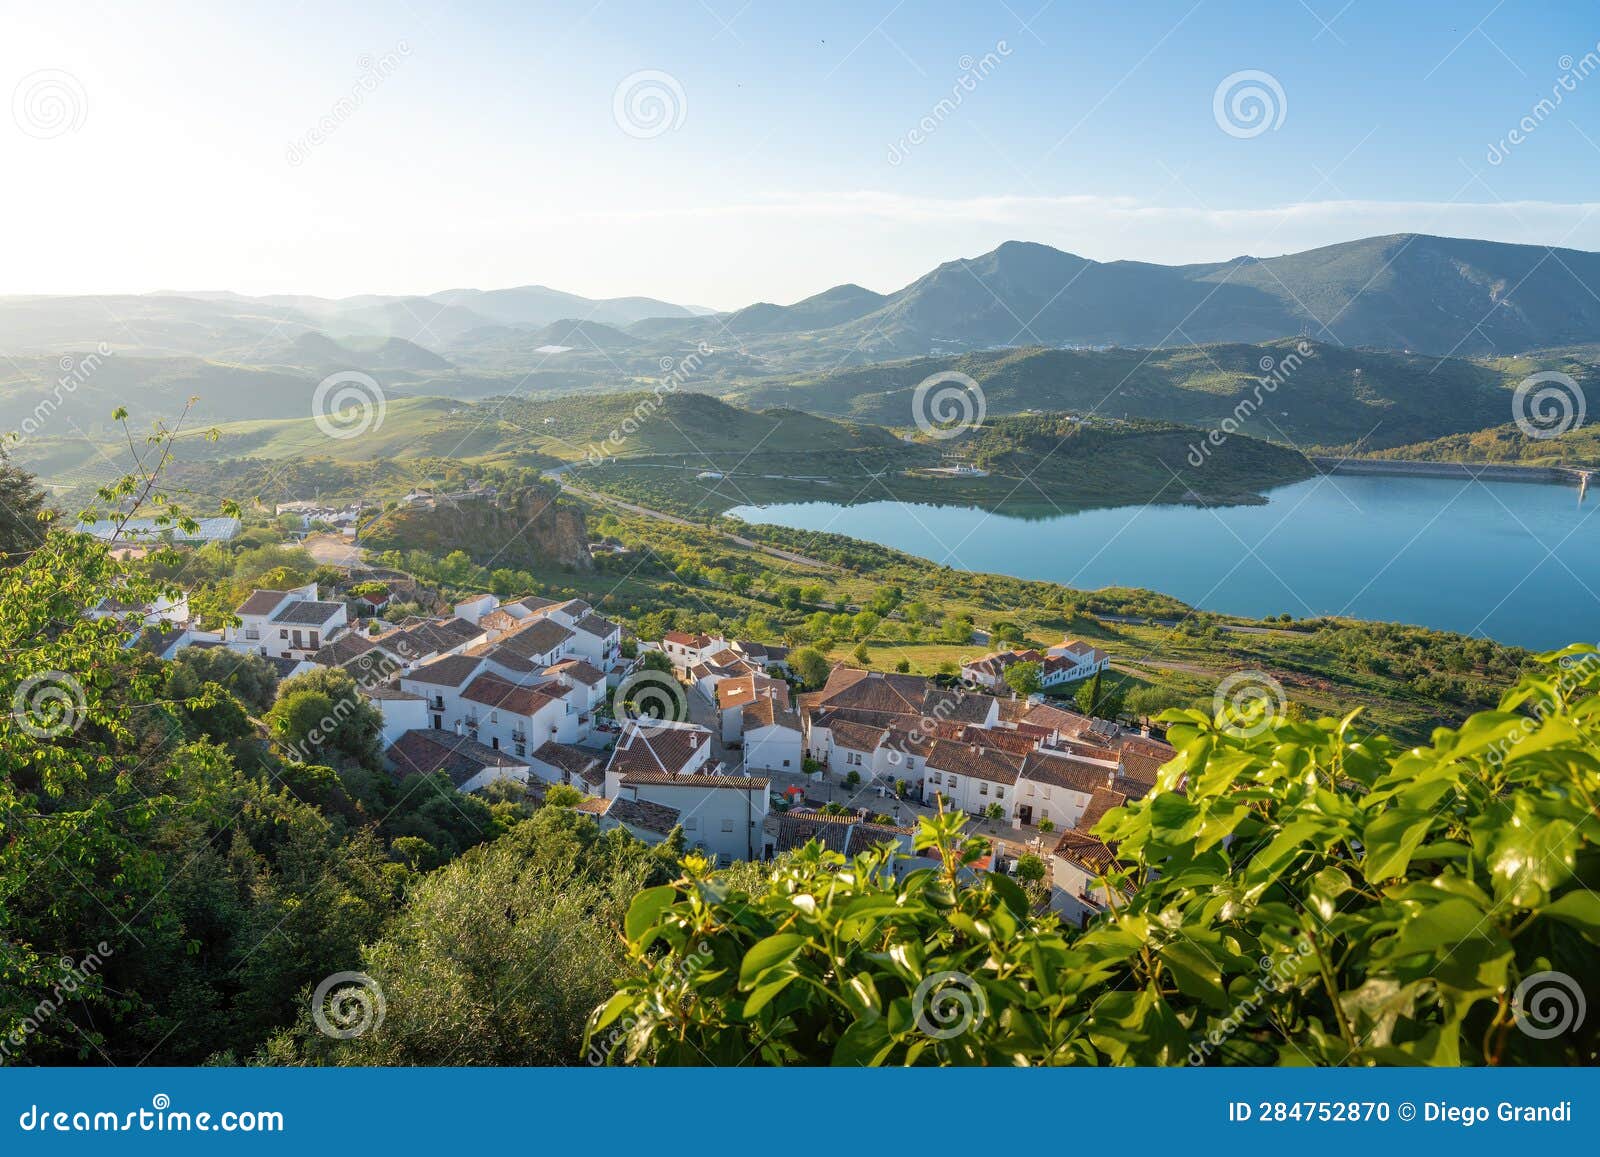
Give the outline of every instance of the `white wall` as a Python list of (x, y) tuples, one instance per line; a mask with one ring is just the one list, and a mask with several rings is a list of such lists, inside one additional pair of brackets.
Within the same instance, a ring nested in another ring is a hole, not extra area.
[(751, 730), (745, 737), (744, 759), (746, 767), (752, 770), (767, 770), (797, 773), (801, 772), (803, 752), (800, 733), (796, 730), (776, 724)]

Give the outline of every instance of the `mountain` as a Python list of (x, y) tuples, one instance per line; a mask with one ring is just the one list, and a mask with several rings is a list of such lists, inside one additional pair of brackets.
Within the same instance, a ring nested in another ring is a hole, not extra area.
[(1302, 446), (1388, 447), (1499, 425), (1511, 417), (1512, 389), (1536, 362), (1495, 363), (1346, 348), (1299, 338), (1256, 345), (1233, 343), (1148, 351), (1130, 349), (1070, 350), (1037, 347), (976, 352), (957, 357), (913, 359), (736, 386), (723, 393), (740, 404), (755, 407), (785, 406), (904, 428), (914, 425), (913, 401), (917, 385), (932, 374), (954, 370), (978, 381), (990, 416), (1049, 410), (1172, 421), (1208, 428), (1229, 425), (1261, 439)]
[(539, 286), (523, 286), (498, 290), (454, 289), (430, 295), (430, 299), (441, 304), (461, 307), (495, 322), (508, 325), (543, 326), (569, 317), (616, 326), (625, 326), (648, 318), (661, 317), (689, 318), (696, 314), (685, 307), (645, 297), (627, 297), (595, 300)]
[(1303, 333), (1334, 345), (1374, 347), (1440, 355), (1480, 355), (1600, 341), (1600, 298), (1587, 287), (1600, 284), (1600, 253), (1401, 233), (1270, 258), (1241, 257), (1222, 263), (1174, 266), (1128, 261), (1096, 262), (1040, 244), (1011, 241), (979, 257), (948, 262), (886, 297), (847, 284), (787, 307), (762, 304), (702, 322), (649, 321), (633, 328), (642, 336), (730, 333), (762, 351), (804, 332), (810, 345), (849, 353), (857, 363), (916, 354), (1026, 345), (1154, 348), (1205, 342), (1258, 342)]
[(451, 363), (426, 348), (401, 338), (373, 339), (348, 339), (341, 343), (320, 332), (312, 331), (301, 335), (282, 349), (277, 357), (283, 364), (329, 369), (392, 370), (410, 370), (427, 371), (451, 369)]

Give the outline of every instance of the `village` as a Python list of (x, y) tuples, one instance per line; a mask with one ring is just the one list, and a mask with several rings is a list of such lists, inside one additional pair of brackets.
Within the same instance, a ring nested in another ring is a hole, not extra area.
[[(288, 590), (254, 589), (234, 610), (235, 623), (208, 631), (192, 619), (185, 599), (134, 608), (108, 599), (91, 613), (141, 627), (140, 645), (167, 660), (189, 647), (220, 648), (264, 658), (284, 681), (320, 668), (341, 668), (382, 720), (383, 763), (397, 780), (442, 772), (457, 792), (518, 789), (539, 803), (552, 784), (576, 790), (578, 810), (654, 846), (681, 829), (684, 844), (721, 864), (768, 859), (814, 841), (848, 856), (888, 842), (902, 871), (920, 865), (912, 843), (919, 817), (943, 810), (969, 816), (969, 832), (989, 846), (972, 870), (1024, 875), (1048, 887), (1050, 908), (1078, 925), (1107, 904), (1104, 876), (1117, 867), (1116, 848), (1092, 832), (1107, 811), (1148, 794), (1173, 750), (1148, 732), (1080, 713), (1046, 694), (1108, 670), (1108, 653), (1070, 638), (1052, 647), (995, 652), (963, 663), (959, 679), (863, 670), (839, 662), (811, 689), (791, 670), (787, 646), (673, 631), (658, 639), (636, 639), (581, 599), (478, 595), (456, 602), (448, 613), (385, 620), (391, 597), (384, 583), (353, 584), (360, 594), (322, 593), (315, 582)], [(1040, 692), (1018, 696), (1004, 679), (1009, 667), (1036, 663)], [(290, 760), (313, 760), (313, 753), (289, 751)]]

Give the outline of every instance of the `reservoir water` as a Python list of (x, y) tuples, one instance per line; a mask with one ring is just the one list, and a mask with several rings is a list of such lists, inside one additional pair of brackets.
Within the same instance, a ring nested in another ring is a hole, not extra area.
[(851, 505), (817, 502), (735, 508), (727, 513), (752, 522), (846, 535), (881, 544), (953, 567), (1057, 582), (1072, 587), (1133, 586), (1160, 591), (1203, 609), (1255, 617), (1288, 613), (1298, 618), (1330, 614), (1425, 625), (1539, 649), (1600, 639), (1600, 526), (1597, 495), (1579, 505), (1576, 487), (1441, 478), (1343, 475), (1318, 477), (1269, 491), (1265, 505), (1209, 509), (1186, 506), (1125, 507), (1023, 516), (974, 508), (879, 501)]

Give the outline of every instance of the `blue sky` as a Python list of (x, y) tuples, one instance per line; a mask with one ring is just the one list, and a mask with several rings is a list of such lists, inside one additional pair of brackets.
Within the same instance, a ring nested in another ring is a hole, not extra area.
[[(1038, 240), (1101, 259), (1192, 261), (1288, 251), (1374, 233), (1414, 230), (1600, 248), (1600, 27), (1593, 4), (1305, 2), (1006, 3), (683, 3), (251, 5), (36, 5), (7, 0), (0, 84), (13, 98), (0, 132), (1, 208), (10, 236), (0, 292), (205, 288), (338, 294), (541, 283), (595, 296), (643, 293), (720, 307), (796, 298), (846, 280), (890, 290), (945, 259), (979, 253), (1010, 237)], [(1219, 126), (1213, 99), (1223, 78), (1248, 70), (1269, 75), (1273, 126), (1253, 136)], [(618, 117), (618, 86), (636, 77), (670, 106), (664, 132)], [(1535, 127), (1514, 145), (1507, 134), (1530, 115)], [(56, 91), (67, 111), (29, 104)], [(1559, 106), (1535, 113), (1567, 77)]]

